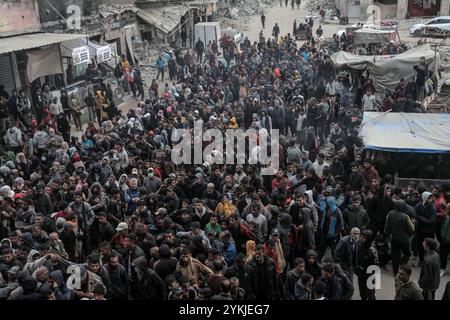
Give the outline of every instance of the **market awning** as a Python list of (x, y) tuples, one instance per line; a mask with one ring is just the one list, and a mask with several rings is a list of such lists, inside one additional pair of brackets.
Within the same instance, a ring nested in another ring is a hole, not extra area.
[(185, 15), (189, 11), (189, 7), (185, 5), (176, 5), (174, 6), (170, 6), (158, 8), (144, 9), (139, 9), (136, 14), (140, 18), (167, 34), (174, 30), (180, 22), (181, 17)]
[(369, 149), (393, 152), (437, 153), (445, 153), (450, 152), (450, 114), (436, 113), (399, 113), (389, 112), (385, 113), (377, 112), (364, 112), (363, 119), (359, 133), (365, 148)]
[(361, 71), (368, 69), (373, 77), (375, 85), (376, 91), (388, 89), (394, 91), (401, 78), (408, 80), (416, 74), (413, 66), (420, 62), (421, 57), (424, 57), (431, 71), (436, 72), (440, 67), (440, 54), (432, 49), (428, 43), (411, 49), (400, 54), (395, 55), (379, 56), (358, 55), (343, 51), (335, 52), (331, 57), (336, 68), (348, 68)]
[(67, 34), (45, 33), (35, 33), (31, 34), (27, 34), (16, 36), (0, 38), (0, 54), (8, 53), (17, 51), (24, 50), (41, 47), (70, 40), (82, 38), (86, 37), (86, 35), (78, 34)]

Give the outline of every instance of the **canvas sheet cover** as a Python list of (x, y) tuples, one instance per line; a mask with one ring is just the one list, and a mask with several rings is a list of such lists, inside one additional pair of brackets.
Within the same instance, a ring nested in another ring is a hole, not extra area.
[(370, 149), (397, 152), (437, 153), (441, 153), (450, 152), (450, 114), (424, 113), (365, 112), (359, 133), (366, 149)]
[(440, 54), (431, 49), (429, 43), (421, 46), (411, 49), (401, 54), (384, 56), (364, 56), (341, 51), (333, 54), (331, 57), (334, 63), (337, 68), (349, 68), (357, 70), (363, 70), (368, 69), (373, 76), (375, 87), (379, 92), (387, 89), (393, 91), (403, 77), (406, 81), (417, 74), (413, 67), (419, 63), (422, 56), (424, 57), (429, 66), (429, 70), (434, 72), (440, 67)]

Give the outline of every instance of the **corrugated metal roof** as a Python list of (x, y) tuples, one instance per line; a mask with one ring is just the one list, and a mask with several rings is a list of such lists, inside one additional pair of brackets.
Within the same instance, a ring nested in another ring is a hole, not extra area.
[(87, 35), (77, 34), (67, 34), (45, 33), (36, 33), (32, 34), (27, 34), (16, 36), (10, 37), (0, 38), (0, 54), (12, 52), (40, 47), (62, 42), (64, 41), (77, 39), (87, 37)]
[(141, 18), (150, 24), (154, 26), (165, 33), (170, 33), (180, 22), (181, 17), (185, 15), (189, 9), (189, 7), (185, 5), (175, 5), (177, 6), (172, 6), (156, 8), (141, 9), (137, 12), (137, 16)]

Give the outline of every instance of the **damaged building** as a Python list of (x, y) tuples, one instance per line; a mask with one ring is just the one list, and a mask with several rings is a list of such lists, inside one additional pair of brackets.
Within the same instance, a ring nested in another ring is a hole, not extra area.
[(194, 36), (193, 32), (194, 26), (197, 22), (210, 22), (215, 20), (217, 11), (216, 6), (217, 0), (181, 1), (170, 1), (150, 0), (148, 1), (136, 1), (135, 4), (138, 9), (136, 13), (139, 21), (139, 26), (143, 40), (151, 44), (169, 44), (173, 46), (181, 46), (181, 34), (183, 30), (186, 34), (187, 38), (187, 46), (193, 47)]
[(374, 9), (381, 19), (392, 19), (394, 18), (401, 19), (417, 17), (446, 16), (450, 14), (450, 1), (446, 0), (335, 0), (335, 5), (341, 12), (341, 16), (346, 16), (350, 18), (367, 17), (371, 15)]
[(118, 54), (125, 54), (133, 61), (143, 54), (144, 43), (152, 45), (181, 45), (181, 31), (185, 31), (187, 35), (187, 46), (191, 46), (194, 39), (194, 24), (201, 21), (206, 22), (215, 20), (217, 11), (217, 0), (170, 1), (152, 0), (70, 0), (66, 1), (46, 0), (38, 0), (40, 17), (44, 30), (51, 32), (70, 32), (68, 17), (72, 14), (71, 7), (75, 5), (81, 9), (81, 25), (78, 30), (89, 35), (90, 40), (100, 43), (114, 43), (117, 49)]

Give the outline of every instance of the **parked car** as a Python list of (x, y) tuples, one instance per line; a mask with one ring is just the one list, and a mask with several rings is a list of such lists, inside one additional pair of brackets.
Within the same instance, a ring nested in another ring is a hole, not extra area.
[(422, 36), (424, 31), (427, 27), (450, 29), (450, 16), (439, 16), (441, 17), (437, 17), (425, 22), (416, 24), (410, 27), (410, 34), (416, 36)]

